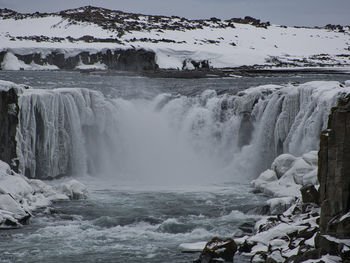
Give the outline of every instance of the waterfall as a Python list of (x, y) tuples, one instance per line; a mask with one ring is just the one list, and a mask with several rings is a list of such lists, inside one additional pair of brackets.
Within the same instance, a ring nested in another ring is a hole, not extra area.
[(19, 104), (20, 112), (17, 133), (17, 152), (21, 169), (27, 177), (44, 178), (89, 173), (97, 176), (103, 173), (118, 177), (137, 180), (173, 182), (191, 180), (219, 180), (219, 176), (227, 180), (235, 180), (239, 178), (253, 178), (269, 166), (274, 158), (282, 153), (291, 153), (298, 156), (308, 151), (318, 149), (319, 134), (326, 126), (330, 110), (336, 103), (338, 98), (350, 92), (350, 87), (342, 88), (339, 82), (332, 81), (324, 82), (315, 81), (299, 85), (268, 85), (250, 88), (235, 95), (227, 94), (218, 95), (214, 90), (206, 90), (201, 95), (191, 96), (160, 94), (152, 100), (141, 99), (127, 100), (121, 98), (107, 99), (100, 92), (84, 89), (26, 90), (20, 95)]

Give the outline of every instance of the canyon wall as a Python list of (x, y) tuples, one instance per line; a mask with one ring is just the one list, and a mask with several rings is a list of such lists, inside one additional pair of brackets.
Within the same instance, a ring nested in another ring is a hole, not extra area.
[(328, 127), (321, 135), (319, 158), (319, 166), (318, 177), (320, 184), (320, 194), (321, 210), (320, 229), (321, 233), (335, 236), (339, 238), (350, 238), (350, 149), (350, 98), (348, 95), (346, 98), (339, 100), (338, 106), (333, 108), (329, 118)]
[(154, 52), (141, 49), (115, 49), (117, 50), (106, 49), (98, 52), (88, 51), (68, 51), (59, 49), (50, 51), (44, 50), (41, 53), (40, 49), (33, 53), (23, 54), (13, 51), (4, 51), (0, 52), (0, 65), (5, 61), (7, 52), (12, 52), (20, 62), (24, 62), (23, 66), (33, 64), (43, 66), (48, 65), (55, 66), (59, 69), (68, 70), (72, 70), (81, 65), (88, 65), (92, 66), (97, 63), (105, 65), (107, 69), (127, 71), (136, 71), (153, 70), (158, 68)]

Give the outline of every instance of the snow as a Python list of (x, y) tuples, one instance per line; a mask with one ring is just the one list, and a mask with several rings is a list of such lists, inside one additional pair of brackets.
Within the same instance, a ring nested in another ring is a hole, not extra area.
[[(71, 180), (66, 182), (62, 182), (53, 186), (39, 180), (29, 179), (12, 171), (8, 164), (0, 160), (0, 228), (17, 227), (21, 226), (21, 220), (28, 216), (31, 216), (32, 212), (40, 207), (45, 207), (50, 205), (52, 201), (59, 200), (65, 200), (83, 198), (87, 198), (87, 190), (84, 185), (75, 180)], [(6, 222), (11, 221), (11, 226)]]
[[(283, 154), (277, 157), (271, 165), (271, 169), (264, 172), (256, 179), (251, 182), (254, 187), (273, 197), (290, 197), (288, 198), (271, 200), (270, 203), (272, 206), (276, 206), (276, 203), (286, 204), (291, 202), (293, 198), (300, 197), (300, 190), (301, 186), (311, 184), (315, 185), (318, 183), (317, 178), (317, 151), (312, 151), (300, 157), (296, 157), (290, 154)], [(272, 170), (278, 171), (281, 177), (277, 180), (277, 174)]]
[(53, 65), (39, 65), (32, 62), (31, 64), (27, 64), (17, 58), (13, 53), (9, 52), (7, 52), (2, 63), (1, 64), (1, 68), (4, 70), (55, 70), (59, 69), (57, 66)]
[(331, 263), (337, 263), (342, 262), (342, 259), (340, 257), (336, 256), (328, 255), (328, 254), (323, 256), (319, 259), (312, 260), (314, 259), (312, 259), (304, 261), (303, 263), (316, 263), (320, 262)]
[(98, 62), (97, 63), (90, 65), (85, 64), (81, 63), (75, 67), (77, 68), (75, 69), (84, 70), (103, 70), (107, 69), (107, 66), (105, 64)]
[[(60, 50), (67, 54), (83, 50), (92, 50), (99, 51), (105, 49), (126, 49), (131, 48), (151, 50), (155, 52), (158, 65), (162, 68), (182, 69), (184, 60), (209, 60), (211, 66), (220, 68), (247, 65), (274, 65), (273, 60), (290, 63), (292, 67), (301, 67), (307, 64), (317, 66), (325, 63), (332, 66), (350, 65), (350, 58), (341, 55), (350, 55), (348, 48), (349, 29), (343, 33), (329, 30), (324, 28), (311, 28), (281, 27), (273, 24), (265, 29), (246, 24), (234, 23), (235, 28), (229, 27), (227, 22), (221, 20), (220, 25), (207, 21), (201, 28), (185, 29), (185, 25), (194, 25), (199, 22), (189, 20), (183, 23), (178, 18), (164, 18), (162, 22), (148, 22), (149, 18), (145, 16), (139, 16), (136, 20), (127, 17), (119, 16), (122, 22), (116, 22), (115, 26), (124, 29), (130, 23), (139, 23), (144, 29), (136, 30), (132, 29), (126, 30), (124, 36), (118, 36), (118, 31), (111, 29), (106, 29), (92, 22), (74, 21), (56, 14), (39, 17), (28, 17), (24, 19), (0, 19), (0, 45), (2, 50), (9, 50), (13, 52), (30, 53), (34, 50), (43, 54), (55, 50)], [(66, 37), (78, 39), (86, 35), (102, 39), (111, 38), (118, 39), (122, 43), (94, 42), (86, 42), (78, 40), (71, 42)], [(45, 41), (36, 41), (28, 39), (19, 39), (15, 37), (29, 37), (32, 36), (44, 36), (50, 39)], [(159, 30), (164, 24), (171, 25), (179, 22), (183, 24), (177, 29), (165, 29)], [(62, 39), (59, 41), (53, 41), (54, 36)], [(150, 39), (153, 41), (142, 41), (142, 39)], [(170, 42), (162, 41), (167, 38)], [(327, 61), (322, 60), (326, 57)]]
[(26, 69), (30, 67), (22, 61), (19, 61), (15, 55), (10, 52), (7, 52), (2, 63), (1, 64), (1, 68), (5, 70), (15, 70)]
[(88, 192), (86, 186), (76, 180), (71, 180), (67, 182), (59, 185), (55, 187), (55, 189), (62, 193), (66, 195), (71, 199), (82, 199), (87, 198)]
[(202, 252), (207, 243), (208, 242), (196, 242), (194, 243), (183, 243), (179, 245), (179, 250), (180, 248), (181, 252)]

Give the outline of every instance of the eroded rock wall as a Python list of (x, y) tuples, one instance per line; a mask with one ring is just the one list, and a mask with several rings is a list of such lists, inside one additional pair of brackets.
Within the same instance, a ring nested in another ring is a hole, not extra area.
[(16, 131), (18, 123), (18, 96), (16, 90), (12, 88), (8, 90), (0, 90), (0, 159), (7, 163), (11, 164), (12, 168), (16, 169), (18, 165), (14, 162), (14, 158), (16, 158)]
[(340, 100), (338, 106), (333, 108), (329, 118), (328, 127), (321, 135), (319, 158), (319, 164), (318, 177), (320, 184), (320, 197), (321, 209), (320, 228), (321, 234), (326, 234), (334, 236), (338, 238), (350, 238), (350, 214), (347, 216), (350, 211), (350, 96)]
[[(108, 69), (128, 71), (141, 71), (158, 69), (158, 65), (156, 63), (155, 54), (154, 52), (141, 49), (125, 49), (127, 50), (118, 49), (114, 50), (109, 49), (96, 52), (82, 51), (77, 54), (66, 55), (65, 52), (59, 50), (55, 50), (45, 55), (41, 54), (40, 51), (33, 53), (22, 55), (24, 54), (16, 54), (16, 52), (12, 51), (18, 59), (28, 65), (32, 63), (40, 65), (52, 65), (56, 66), (60, 69), (67, 70), (72, 70), (81, 64), (88, 65), (92, 65), (96, 63), (101, 63), (106, 65)], [(0, 54), (0, 64), (4, 60), (5, 54), (9, 51), (2, 51)]]

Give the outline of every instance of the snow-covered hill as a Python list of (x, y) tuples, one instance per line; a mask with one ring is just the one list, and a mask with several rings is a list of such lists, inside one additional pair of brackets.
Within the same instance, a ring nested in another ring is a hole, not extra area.
[[(215, 18), (204, 20), (190, 20), (175, 16), (169, 17), (132, 14), (89, 6), (50, 14), (44, 13), (22, 14), (6, 9), (0, 9), (0, 51), (18, 55), (41, 53), (42, 58), (52, 51), (58, 51), (67, 57), (74, 56), (83, 50), (93, 53), (109, 50), (143, 49), (153, 51), (156, 55), (155, 59), (160, 68), (190, 69), (197, 65), (191, 62), (207, 61), (210, 67), (217, 68), (258, 65), (297, 66), (350, 66), (350, 27), (334, 26), (329, 25), (323, 28), (288, 27), (275, 25), (252, 18), (222, 20)], [(16, 57), (3, 55), (2, 69), (10, 69), (9, 65), (21, 65), (25, 69), (31, 69), (38, 65), (29, 65), (28, 61), (16, 61)], [(101, 69), (104, 65), (98, 65)], [(41, 69), (46, 67), (35, 67)]]

